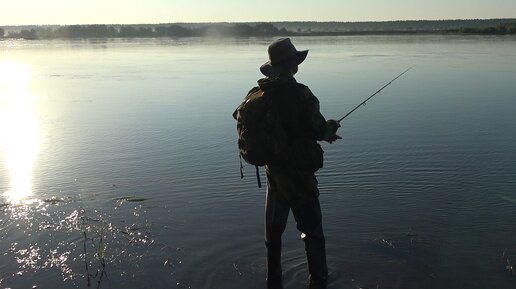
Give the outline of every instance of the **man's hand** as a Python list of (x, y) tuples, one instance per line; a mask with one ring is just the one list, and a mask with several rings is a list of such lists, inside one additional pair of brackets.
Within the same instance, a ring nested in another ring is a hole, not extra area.
[(338, 139), (342, 139), (342, 137), (338, 136), (340, 135), (335, 134), (334, 135), (328, 138), (327, 140), (330, 144)]
[(331, 129), (330, 130), (334, 133), (338, 130), (339, 127), (340, 129), (340, 123), (335, 120), (331, 119), (326, 122), (327, 123), (327, 127)]
[(324, 140), (330, 143), (331, 143), (337, 140), (338, 139), (343, 139), (335, 133), (337, 132), (337, 131), (340, 127), (340, 123), (335, 120), (331, 119), (326, 122), (326, 127), (327, 131), (326, 133), (327, 137)]

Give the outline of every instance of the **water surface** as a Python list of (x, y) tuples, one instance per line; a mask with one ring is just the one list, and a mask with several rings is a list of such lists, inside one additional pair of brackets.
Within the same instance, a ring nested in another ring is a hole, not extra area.
[[(272, 39), (130, 39), (109, 40), (0, 41), (0, 146), (3, 154), (0, 169), (0, 222), (0, 288), (85, 288), (90, 287), (113, 288), (265, 288), (265, 255), (263, 239), (264, 190), (257, 187), (252, 166), (245, 166), (245, 179), (240, 179), (233, 110), (260, 76), (258, 68), (266, 59), (266, 48)], [(516, 281), (509, 268), (516, 259), (516, 166), (515, 129), (516, 41), (514, 37), (396, 36), (355, 36), (351, 37), (305, 37), (292, 39), (299, 49), (310, 49), (307, 60), (301, 65), (297, 80), (310, 86), (321, 102), (321, 109), (326, 118), (339, 118), (407, 67), (415, 67), (344, 121), (340, 133), (344, 140), (324, 146), (326, 163), (318, 173), (330, 272), (330, 288), (513, 288)], [(285, 288), (304, 288), (307, 276), (303, 245), (292, 219), (284, 236)]]

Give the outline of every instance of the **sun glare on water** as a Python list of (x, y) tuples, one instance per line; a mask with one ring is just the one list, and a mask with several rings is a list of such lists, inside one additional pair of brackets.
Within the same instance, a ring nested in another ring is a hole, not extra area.
[(31, 79), (32, 73), (30, 66), (22, 63), (10, 61), (0, 61), (0, 149), (3, 154), (3, 163), (9, 174), (9, 190), (3, 193), (4, 197), (11, 203), (18, 204), (27, 202), (31, 202), (32, 190), (32, 172), (38, 151), (38, 125), (33, 106), (35, 98), (29, 91), (29, 84)]

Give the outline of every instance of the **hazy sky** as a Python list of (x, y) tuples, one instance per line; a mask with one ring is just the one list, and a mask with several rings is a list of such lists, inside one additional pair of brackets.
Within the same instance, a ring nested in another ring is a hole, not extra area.
[(324, 0), (266, 0), (254, 1), (232, 0), (87, 0), (0, 0), (0, 25), (48, 24), (133, 23), (203, 22), (230, 22), (298, 20), (331, 21), (367, 21), (425, 19), (460, 19), (483, 18), (516, 18), (516, 0)]

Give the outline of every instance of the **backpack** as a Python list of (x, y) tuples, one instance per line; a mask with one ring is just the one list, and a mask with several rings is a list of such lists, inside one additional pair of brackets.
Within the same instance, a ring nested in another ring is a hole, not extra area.
[(286, 135), (278, 115), (275, 111), (273, 105), (274, 93), (273, 89), (265, 91), (255, 86), (247, 95), (242, 103), (234, 111), (233, 116), (237, 123), (238, 145), (240, 157), (240, 166), (241, 178), (243, 178), (242, 165), (242, 158), (247, 163), (255, 166), (258, 183), (258, 186), (261, 187), (258, 167), (266, 165), (278, 160), (281, 156), (283, 150), (282, 149), (286, 142)]

